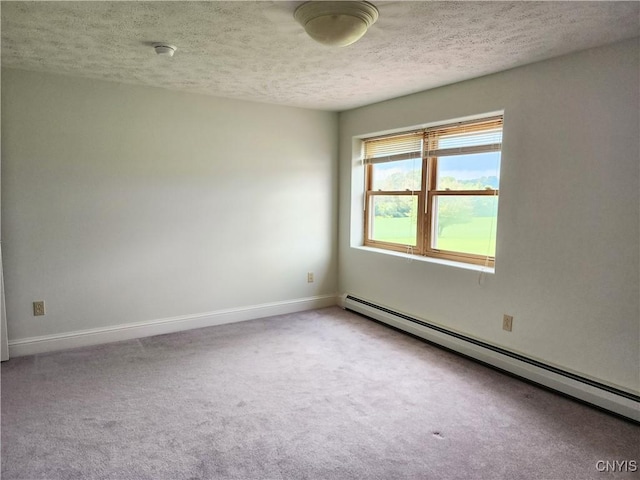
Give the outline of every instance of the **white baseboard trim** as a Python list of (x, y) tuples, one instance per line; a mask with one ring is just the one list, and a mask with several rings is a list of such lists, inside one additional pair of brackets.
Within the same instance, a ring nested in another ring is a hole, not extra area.
[(75, 331), (58, 334), (24, 338), (9, 341), (9, 357), (15, 357), (120, 341), (224, 324), (231, 323), (320, 308), (336, 305), (337, 294), (330, 294), (269, 303), (246, 306), (197, 314), (180, 316), (92, 329)]
[(640, 397), (637, 392), (625, 391), (542, 362), (461, 334), (424, 320), (398, 312), (386, 306), (380, 305), (365, 299), (346, 294), (339, 297), (337, 303), (343, 308), (354, 311), (449, 349), (527, 380), (640, 423)]

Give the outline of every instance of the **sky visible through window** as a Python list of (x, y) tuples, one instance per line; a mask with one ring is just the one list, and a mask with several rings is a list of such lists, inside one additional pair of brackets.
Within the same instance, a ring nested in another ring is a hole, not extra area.
[[(491, 152), (478, 154), (444, 157), (440, 157), (440, 165), (439, 176), (444, 177), (451, 177), (461, 180), (473, 180), (482, 178), (495, 177), (499, 180), (500, 164), (500, 152)], [(375, 169), (376, 175), (376, 179), (382, 182), (393, 174), (400, 173), (408, 174), (413, 171), (420, 170), (422, 160), (418, 158), (414, 160), (407, 160), (399, 162), (393, 162), (377, 164)], [(491, 187), (497, 188), (498, 184)]]

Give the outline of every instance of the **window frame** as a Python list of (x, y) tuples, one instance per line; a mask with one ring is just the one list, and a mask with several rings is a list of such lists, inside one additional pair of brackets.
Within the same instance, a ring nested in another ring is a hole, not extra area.
[[(437, 169), (439, 156), (431, 154), (430, 148), (436, 145), (435, 153), (438, 154), (437, 145), (438, 132), (465, 133), (479, 132), (499, 128), (502, 135), (503, 127), (503, 114), (496, 114), (468, 121), (452, 122), (442, 125), (428, 127), (420, 131), (423, 136), (421, 148), (421, 182), (419, 190), (373, 190), (374, 168), (377, 162), (364, 157), (365, 168), (364, 213), (364, 246), (459, 262), (495, 267), (495, 256), (482, 255), (436, 248), (432, 247), (437, 213), (434, 203), (440, 197), (485, 196), (499, 198), (499, 184), (497, 189), (469, 190), (437, 190)], [(403, 196), (417, 196), (416, 233), (415, 246), (371, 239), (374, 212), (373, 205), (373, 197), (386, 195)], [(502, 152), (502, 142), (485, 147), (474, 145), (459, 148), (459, 155), (488, 152)], [(365, 148), (367, 143), (415, 133), (415, 130), (386, 136), (363, 139)], [(385, 161), (399, 161), (406, 158), (395, 159)]]

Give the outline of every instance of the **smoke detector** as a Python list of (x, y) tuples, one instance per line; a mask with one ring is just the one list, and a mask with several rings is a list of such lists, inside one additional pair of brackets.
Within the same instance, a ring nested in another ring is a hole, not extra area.
[(166, 43), (162, 43), (158, 42), (160, 43), (153, 43), (153, 46), (157, 55), (163, 56), (172, 57), (177, 48), (176, 46), (170, 45)]

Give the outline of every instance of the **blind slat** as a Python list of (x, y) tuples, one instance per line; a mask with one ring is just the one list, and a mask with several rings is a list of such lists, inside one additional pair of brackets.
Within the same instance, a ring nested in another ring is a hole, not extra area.
[(414, 151), (416, 152), (411, 152), (395, 155), (384, 156), (371, 158), (365, 158), (364, 163), (367, 164), (378, 164), (391, 162), (396, 161), (414, 159), (422, 159), (422, 151)]
[(427, 151), (424, 155), (431, 157), (440, 157), (447, 156), (464, 155), (501, 151), (501, 143), (495, 143), (497, 144), (479, 145), (475, 146), (459, 147), (431, 150)]

